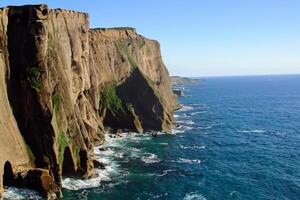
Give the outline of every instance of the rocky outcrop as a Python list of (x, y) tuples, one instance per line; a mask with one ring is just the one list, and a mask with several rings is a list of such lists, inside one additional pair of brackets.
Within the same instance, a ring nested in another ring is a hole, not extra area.
[(93, 145), (105, 142), (104, 138), (105, 128), (109, 126), (111, 130), (123, 129), (140, 132), (147, 131), (162, 131), (169, 132), (173, 126), (173, 110), (179, 107), (171, 91), (168, 73), (161, 59), (159, 43), (145, 38), (137, 34), (134, 28), (95, 29), (89, 30), (88, 14), (58, 9), (51, 10), (45, 5), (30, 6), (10, 7), (0, 10), (0, 37), (1, 41), (0, 52), (0, 77), (1, 85), (0, 107), (1, 111), (0, 118), (1, 138), (0, 155), (1, 175), (0, 182), (7, 186), (13, 185), (30, 187), (38, 189), (43, 195), (53, 198), (60, 194), (61, 176), (76, 176), (86, 178), (95, 176), (93, 157)]

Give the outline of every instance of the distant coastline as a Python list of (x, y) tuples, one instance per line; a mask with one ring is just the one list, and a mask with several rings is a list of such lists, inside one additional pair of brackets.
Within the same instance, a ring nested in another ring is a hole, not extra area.
[(183, 86), (194, 85), (199, 84), (201, 80), (199, 79), (191, 78), (176, 76), (170, 76), (172, 86)]

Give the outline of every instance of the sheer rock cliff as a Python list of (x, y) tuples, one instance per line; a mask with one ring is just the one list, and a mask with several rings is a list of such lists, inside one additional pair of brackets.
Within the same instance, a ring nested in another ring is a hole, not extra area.
[(137, 34), (135, 29), (129, 28), (89, 29), (89, 14), (59, 9), (50, 9), (45, 5), (30, 5), (26, 6), (11, 6), (0, 10), (0, 131), (0, 193), (5, 186), (22, 186), (34, 188), (49, 198), (55, 198), (60, 195), (61, 180), (62, 176), (74, 176), (84, 178), (96, 177), (93, 164), (94, 155), (93, 150), (94, 145), (105, 143), (104, 135), (108, 129), (114, 131), (122, 130), (140, 132), (162, 131), (170, 132), (173, 126), (173, 111), (179, 107), (175, 95), (171, 92), (168, 72), (162, 61), (159, 43)]

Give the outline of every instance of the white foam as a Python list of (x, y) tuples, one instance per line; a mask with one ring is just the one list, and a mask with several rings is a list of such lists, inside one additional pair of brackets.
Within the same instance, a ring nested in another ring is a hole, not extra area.
[(179, 111), (178, 109), (178, 112), (183, 112), (193, 110), (193, 107), (192, 106), (182, 105), (182, 107)]
[(171, 130), (171, 133), (175, 135), (179, 133), (184, 133), (189, 130), (192, 130), (194, 128), (189, 126), (183, 125), (185, 126), (181, 126)]
[(201, 160), (195, 159), (188, 159), (184, 158), (180, 158), (176, 161), (174, 161), (179, 163), (194, 164), (200, 164), (201, 162)]
[(173, 172), (177, 170), (170, 169), (166, 169), (168, 170), (163, 170), (163, 173), (156, 176), (160, 176), (161, 177), (166, 175), (170, 172)]
[(23, 188), (9, 187), (5, 189), (3, 195), (3, 200), (17, 200), (34, 199), (36, 200), (43, 199), (37, 191), (32, 190)]
[(190, 115), (195, 116), (195, 115), (207, 113), (207, 111), (198, 111), (190, 113)]
[(245, 133), (265, 133), (266, 131), (265, 130), (257, 129), (254, 129), (250, 130), (238, 130), (238, 132)]
[(222, 125), (225, 123), (215, 123), (217, 124), (212, 124), (207, 126), (201, 127), (197, 127), (200, 129), (205, 130), (213, 128), (213, 127)]
[(183, 200), (206, 200), (206, 198), (202, 196), (199, 192), (194, 192), (186, 194)]
[(104, 174), (101, 174), (101, 172), (97, 178), (87, 179), (88, 180), (79, 179), (69, 178), (63, 179), (62, 183), (62, 187), (71, 190), (78, 190), (82, 189), (91, 188), (99, 187), (102, 181), (107, 181), (111, 180), (109, 177)]
[(184, 133), (186, 131), (183, 130), (173, 129), (172, 128), (171, 133), (175, 135), (179, 133)]
[(183, 149), (204, 149), (207, 147), (203, 146), (200, 146), (196, 145), (186, 146), (180, 145), (180, 148)]
[(157, 163), (161, 161), (157, 156), (157, 155), (150, 153), (145, 153), (148, 155), (146, 156), (141, 157), (141, 159), (144, 163), (148, 164), (153, 163)]
[(175, 123), (183, 124), (192, 125), (196, 123), (191, 120), (177, 120), (179, 121), (175, 121)]
[(123, 159), (124, 157), (124, 153), (121, 153), (119, 152), (114, 155), (114, 156), (119, 159)]

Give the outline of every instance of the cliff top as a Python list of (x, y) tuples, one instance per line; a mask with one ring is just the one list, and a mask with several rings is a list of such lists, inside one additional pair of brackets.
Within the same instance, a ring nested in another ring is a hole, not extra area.
[(14, 6), (16, 5), (11, 5), (4, 7), (0, 8), (0, 10), (2, 10), (8, 8), (20, 9), (23, 8), (33, 8), (40, 9), (38, 8), (48, 9), (49, 12), (60, 13), (72, 13), (83, 14), (88, 16), (88, 13), (72, 10), (58, 8), (54, 8), (54, 9), (49, 8), (47, 4), (28, 4), (24, 5), (20, 5)]
[(128, 30), (136, 32), (136, 28), (130, 27), (111, 27), (109, 28), (91, 28), (91, 30), (97, 30), (104, 31), (108, 31), (123, 30)]

